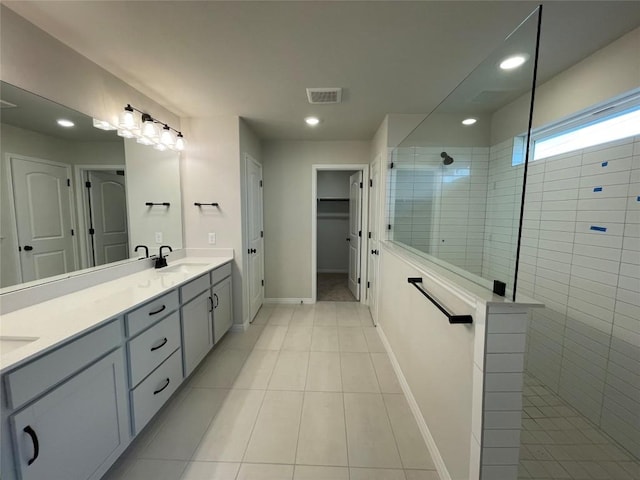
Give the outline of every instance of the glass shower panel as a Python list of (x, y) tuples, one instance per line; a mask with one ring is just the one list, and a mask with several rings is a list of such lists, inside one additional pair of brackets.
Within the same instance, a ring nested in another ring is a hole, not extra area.
[[(498, 48), (477, 67), (396, 147), (390, 151), (391, 169), (388, 178), (387, 230), (389, 240), (428, 260), (446, 267), (491, 289), (493, 280), (504, 281), (511, 296), (515, 290), (521, 210), (537, 56), (540, 10), (536, 9)], [(509, 119), (509, 126), (517, 125), (521, 133), (516, 137), (502, 134), (497, 116)], [(521, 66), (504, 69), (504, 60), (514, 62), (514, 58), (521, 58)]]

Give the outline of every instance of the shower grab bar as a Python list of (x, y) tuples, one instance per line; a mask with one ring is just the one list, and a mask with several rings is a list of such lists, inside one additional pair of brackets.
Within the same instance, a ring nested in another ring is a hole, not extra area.
[(448, 319), (450, 324), (472, 324), (473, 320), (471, 315), (452, 315), (430, 295), (422, 288), (417, 285), (423, 283), (421, 277), (408, 277), (408, 283), (412, 284), (415, 288), (434, 304)]

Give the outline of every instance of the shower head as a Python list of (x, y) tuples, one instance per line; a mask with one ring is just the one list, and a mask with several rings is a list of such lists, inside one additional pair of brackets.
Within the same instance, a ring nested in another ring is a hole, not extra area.
[(454, 159), (447, 154), (447, 153), (443, 151), (440, 155), (443, 160), (443, 164), (445, 165), (449, 165), (453, 163), (454, 161)]

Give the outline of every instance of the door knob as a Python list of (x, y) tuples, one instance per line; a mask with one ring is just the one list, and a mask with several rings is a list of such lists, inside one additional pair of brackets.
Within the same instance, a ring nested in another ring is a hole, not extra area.
[(33, 247), (29, 245), (26, 245), (23, 247), (25, 251), (32, 251), (33, 249)]
[(252, 251), (249, 253), (253, 253), (253, 254), (257, 253), (257, 251), (255, 248), (250, 250)]
[(346, 241), (349, 242), (350, 242), (350, 238), (346, 238)]

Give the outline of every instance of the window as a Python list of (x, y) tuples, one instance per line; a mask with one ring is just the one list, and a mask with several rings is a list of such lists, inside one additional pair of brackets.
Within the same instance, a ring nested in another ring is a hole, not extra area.
[[(640, 93), (636, 92), (616, 101), (612, 101), (558, 124), (532, 132), (532, 160), (534, 161), (569, 152), (633, 136), (640, 135)], [(525, 135), (514, 138), (514, 152), (512, 165), (518, 165), (524, 163), (524, 156), (516, 153), (520, 150), (515, 145), (523, 145), (526, 139)]]

